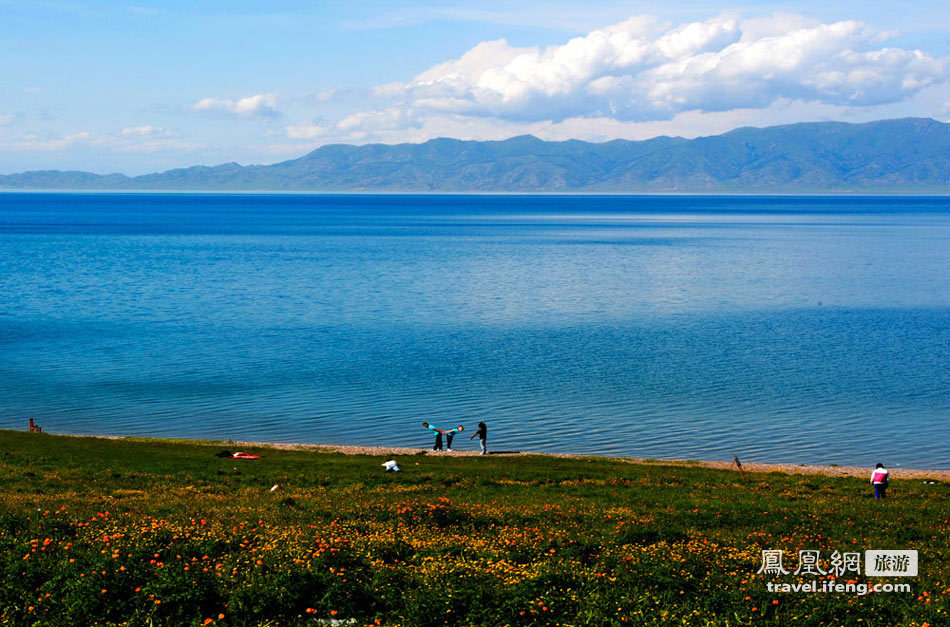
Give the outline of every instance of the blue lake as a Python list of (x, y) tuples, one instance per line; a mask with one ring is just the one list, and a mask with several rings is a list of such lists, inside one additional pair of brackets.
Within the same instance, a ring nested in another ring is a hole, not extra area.
[[(107, 194), (2, 194), (0, 198), (0, 428), (24, 428), (31, 415), (50, 432), (430, 447), (422, 419), (444, 427), (488, 422), (489, 448), (649, 457), (852, 464), (950, 468), (950, 198)], [(460, 448), (478, 448), (465, 437)]]

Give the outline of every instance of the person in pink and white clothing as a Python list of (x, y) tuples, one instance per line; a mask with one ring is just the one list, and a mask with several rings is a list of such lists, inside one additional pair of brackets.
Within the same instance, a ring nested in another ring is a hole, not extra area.
[(888, 470), (880, 463), (878, 463), (872, 473), (871, 482), (875, 490), (875, 499), (881, 499), (885, 498), (885, 493), (888, 486)]

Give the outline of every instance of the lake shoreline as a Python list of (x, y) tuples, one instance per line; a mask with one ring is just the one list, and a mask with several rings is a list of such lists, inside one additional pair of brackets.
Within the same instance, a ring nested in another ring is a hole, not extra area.
[[(480, 457), (479, 450), (434, 451), (428, 448), (293, 443), (188, 439), (84, 434), (54, 434), (60, 437), (141, 441), (178, 442), (202, 445), (212, 445), (237, 451), (243, 448), (310, 451), (320, 453), (336, 453), (350, 455), (385, 456), (408, 456), (423, 455), (461, 457)], [(693, 467), (738, 471), (734, 462), (703, 460), (622, 457), (603, 455), (534, 452), (530, 451), (493, 450), (489, 446), (489, 456), (531, 456), (578, 459), (586, 458), (638, 465)], [(755, 473), (774, 473), (810, 475), (820, 475), (832, 477), (855, 477), (869, 480), (871, 467), (782, 463), (750, 462), (740, 460), (744, 471)], [(889, 467), (892, 479), (925, 479), (950, 481), (950, 470), (915, 468)]]

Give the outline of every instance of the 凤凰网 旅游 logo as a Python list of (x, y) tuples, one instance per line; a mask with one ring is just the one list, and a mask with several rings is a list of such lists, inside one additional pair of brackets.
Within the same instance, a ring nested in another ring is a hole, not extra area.
[[(871, 592), (911, 592), (910, 583), (858, 583), (857, 578), (862, 572), (861, 562), (863, 557), (864, 565), (863, 573), (867, 577), (913, 577), (918, 575), (918, 556), (916, 550), (866, 550), (863, 555), (859, 552), (844, 552), (834, 551), (824, 560), (820, 550), (812, 549), (800, 550), (793, 568), (785, 559), (784, 551), (776, 549), (762, 550), (762, 563), (756, 574), (769, 575), (787, 575), (814, 578), (794, 583), (766, 582), (769, 592), (790, 592), (805, 593), (828, 592), (852, 592), (862, 595)], [(837, 582), (835, 578), (849, 577), (843, 583)]]
[(872, 577), (918, 576), (918, 556), (916, 550), (867, 550), (865, 554), (865, 575)]

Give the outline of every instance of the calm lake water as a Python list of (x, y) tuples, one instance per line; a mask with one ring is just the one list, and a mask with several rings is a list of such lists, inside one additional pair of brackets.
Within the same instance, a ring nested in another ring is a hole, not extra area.
[[(49, 432), (429, 447), (422, 419), (442, 427), (489, 423), (489, 448), (652, 457), (750, 460), (950, 468), (950, 198), (828, 198), (94, 194), (28, 194), (0, 193), (0, 427), (23, 429), (31, 415)], [(478, 448), (466, 437), (457, 448)]]

